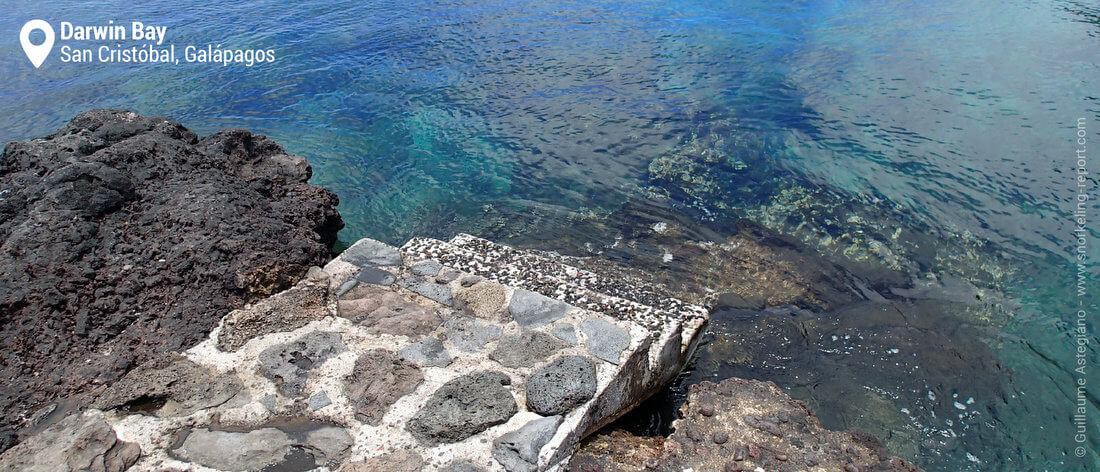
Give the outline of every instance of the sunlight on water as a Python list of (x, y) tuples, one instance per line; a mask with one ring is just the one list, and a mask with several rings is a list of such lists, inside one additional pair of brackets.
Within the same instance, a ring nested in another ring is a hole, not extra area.
[[(368, 236), (399, 244), (411, 236), (448, 237), (461, 230), (500, 240), (564, 250), (606, 245), (643, 219), (658, 218), (688, 222), (684, 238), (711, 238), (740, 217), (793, 236), (814, 250), (849, 267), (897, 271), (909, 279), (883, 281), (884, 286), (908, 286), (916, 304), (905, 308), (924, 330), (912, 333), (871, 305), (839, 313), (798, 313), (817, 327), (810, 344), (796, 350), (769, 337), (770, 353), (731, 354), (750, 327), (780, 336), (790, 327), (769, 317), (717, 314), (713, 335), (688, 380), (737, 375), (771, 379), (813, 405), (829, 427), (860, 427), (884, 437), (890, 447), (931, 470), (1096, 470), (1100, 435), (1093, 424), (1085, 463), (1072, 456), (1074, 266), (1070, 258), (1073, 125), (1083, 116), (1095, 143), (1100, 125), (1097, 6), (1071, 1), (869, 2), (865, 1), (733, 2), (373, 2), (351, 5), (251, 1), (213, 7), (202, 2), (144, 2), (120, 11), (108, 2), (16, 1), (0, 21), (0, 31), (15, 32), (29, 18), (90, 23), (136, 18), (167, 26), (169, 41), (276, 49), (277, 62), (253, 67), (60, 64), (53, 55), (39, 71), (29, 67), (16, 41), (0, 41), (0, 139), (40, 137), (89, 107), (123, 107), (173, 118), (203, 134), (231, 125), (264, 133), (314, 164), (314, 183), (332, 188), (341, 198), (345, 242)], [(975, 286), (991, 300), (959, 302)], [(1094, 334), (1085, 355), (1092, 366), (1098, 362)], [(1086, 405), (1091, 419), (1100, 418), (1094, 393)], [(1091, 261), (1084, 272), (1093, 288), (1098, 265)], [(1096, 313), (1095, 292), (1081, 304)]]

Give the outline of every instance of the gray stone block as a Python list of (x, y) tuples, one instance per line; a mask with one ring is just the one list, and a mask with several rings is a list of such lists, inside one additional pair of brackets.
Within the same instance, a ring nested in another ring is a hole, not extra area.
[(260, 374), (275, 382), (280, 393), (290, 397), (298, 396), (304, 387), (309, 371), (330, 357), (347, 350), (338, 333), (316, 331), (307, 334), (295, 341), (270, 347), (261, 352), (258, 358)]
[(373, 267), (365, 267), (356, 274), (355, 279), (359, 282), (386, 286), (394, 283), (396, 279), (391, 273), (384, 270)]
[(428, 260), (426, 261), (419, 262), (409, 267), (412, 274), (419, 276), (436, 276), (442, 269), (442, 264), (434, 260)]
[(408, 421), (406, 428), (413, 436), (426, 445), (435, 445), (460, 441), (496, 425), (507, 422), (518, 410), (518, 406), (513, 396), (505, 386), (511, 383), (510, 379), (505, 373), (494, 371), (478, 371), (447, 382), (431, 395), (425, 406)]
[(509, 368), (530, 367), (548, 358), (569, 345), (543, 332), (533, 331), (527, 331), (520, 334), (503, 337), (489, 357), (504, 366)]
[(435, 301), (441, 304), (449, 306), (452, 305), (452, 292), (448, 286), (434, 283), (415, 277), (404, 278), (397, 282), (398, 285), (420, 295)]
[(601, 319), (590, 319), (581, 323), (580, 328), (587, 338), (585, 344), (590, 354), (598, 358), (618, 365), (622, 351), (629, 346), (631, 338), (627, 330)]
[(555, 324), (550, 333), (559, 339), (560, 339), (572, 345), (575, 345), (579, 342), (576, 334), (575, 328), (572, 324), (564, 323), (558, 323), (560, 324)]
[(468, 352), (480, 351), (489, 341), (501, 338), (503, 330), (500, 326), (484, 324), (477, 319), (463, 316), (454, 316), (446, 322), (448, 339), (457, 350)]
[(538, 327), (560, 319), (568, 312), (571, 307), (565, 303), (528, 290), (516, 289), (509, 304), (509, 310), (512, 316), (522, 328), (528, 329)]
[(492, 455), (509, 472), (536, 472), (538, 468), (538, 460), (539, 452), (553, 437), (563, 419), (561, 416), (553, 416), (530, 421), (518, 430), (503, 435), (493, 441)]
[(433, 337), (427, 337), (399, 351), (399, 355), (404, 359), (422, 366), (445, 367), (452, 363), (452, 357), (444, 348), (442, 341)]
[(381, 242), (369, 239), (362, 239), (351, 247), (344, 251), (339, 257), (347, 262), (360, 267), (375, 266), (396, 266), (402, 264), (402, 258), (397, 248), (388, 245)]

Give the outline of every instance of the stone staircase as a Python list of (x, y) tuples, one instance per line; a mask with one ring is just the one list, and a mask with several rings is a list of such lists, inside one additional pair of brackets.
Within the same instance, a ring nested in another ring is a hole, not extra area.
[[(587, 264), (583, 270), (557, 254), (518, 249), (462, 234), (449, 241), (416, 238), (399, 249), (365, 238), (289, 290), (227, 315), (204, 343), (134, 370), (98, 397), (92, 410), (74, 413), (39, 435), (16, 447), (0, 458), (0, 467), (45, 463), (43, 470), (60, 470), (38, 451), (53, 448), (52, 457), (64, 457), (57, 444), (78, 444), (82, 455), (98, 457), (106, 470), (162, 471), (319, 470), (342, 471), (556, 471), (570, 456), (581, 439), (624, 413), (672, 380), (686, 363), (707, 322), (707, 311), (607, 264)], [(93, 439), (58, 441), (89, 431), (98, 431)], [(94, 455), (107, 427), (116, 434)]]

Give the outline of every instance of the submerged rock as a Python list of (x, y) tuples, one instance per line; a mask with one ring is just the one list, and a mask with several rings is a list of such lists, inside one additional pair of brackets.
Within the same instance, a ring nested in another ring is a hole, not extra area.
[(619, 432), (598, 436), (589, 442), (571, 459), (567, 471), (603, 470), (609, 472), (647, 470), (678, 472), (685, 470), (745, 471), (760, 470), (799, 470), (917, 472), (921, 469), (887, 452), (875, 437), (862, 431), (831, 431), (826, 429), (804, 403), (792, 399), (773, 383), (733, 378), (718, 383), (704, 382), (692, 386), (686, 402), (681, 408), (682, 418), (673, 423), (674, 432), (668, 438), (642, 438)]
[(55, 133), (40, 139), (6, 144), (0, 164), (0, 310), (6, 322), (0, 324), (0, 347), (12, 361), (0, 365), (0, 376), (10, 383), (0, 394), (0, 450), (10, 447), (33, 407), (63, 396), (82, 402), (89, 385), (111, 383), (158, 352), (177, 350), (203, 340), (224, 313), (289, 287), (311, 266), (325, 263), (342, 222), (336, 211), (337, 197), (330, 191), (307, 184), (311, 171), (304, 159), (288, 154), (269, 138), (242, 130), (227, 130), (201, 138), (175, 121), (118, 110), (95, 110), (80, 114)]

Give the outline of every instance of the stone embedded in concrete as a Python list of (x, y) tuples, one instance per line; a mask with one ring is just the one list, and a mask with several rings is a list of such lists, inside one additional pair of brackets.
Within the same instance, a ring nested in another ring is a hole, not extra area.
[(402, 358), (410, 362), (427, 367), (446, 367), (452, 363), (451, 355), (445, 350), (442, 341), (433, 337), (427, 337), (415, 343), (414, 343), (398, 352)]
[(507, 322), (512, 318), (505, 307), (506, 291), (504, 286), (496, 283), (485, 281), (478, 281), (461, 290), (454, 296), (464, 303), (470, 313), (477, 317), (494, 321)]
[(569, 345), (545, 333), (534, 331), (526, 331), (519, 334), (506, 336), (501, 339), (489, 357), (504, 366), (509, 368), (530, 367), (550, 357)]
[(205, 428), (199, 428), (191, 431), (180, 446), (173, 451), (173, 455), (180, 459), (215, 469), (232, 472), (257, 470), (282, 461), (292, 450), (293, 442), (287, 434), (277, 428), (264, 428), (246, 432), (213, 431)]
[(423, 381), (423, 375), (418, 367), (398, 357), (390, 351), (382, 349), (375, 349), (364, 353), (356, 360), (352, 373), (345, 378), (345, 394), (355, 408), (356, 419), (374, 425), (379, 423), (388, 409), (400, 398), (413, 392)]
[(423, 471), (424, 461), (420, 454), (412, 450), (406, 449), (401, 450), (372, 457), (359, 461), (345, 463), (337, 472), (420, 472)]
[(402, 264), (402, 258), (397, 248), (388, 245), (374, 240), (365, 238), (360, 240), (338, 256), (343, 260), (354, 265), (362, 267), (371, 266), (396, 266)]
[(347, 318), (358, 324), (371, 334), (390, 334), (411, 336), (424, 335), (439, 327), (443, 322), (443, 318), (435, 308), (414, 303), (390, 289), (377, 286), (361, 286), (350, 292), (348, 296), (358, 296), (360, 298), (340, 300), (338, 304), (338, 314), (342, 317)]
[(572, 345), (577, 345), (578, 340), (575, 328), (572, 324), (564, 323), (559, 323), (554, 325), (551, 331), (552, 335)]
[(581, 356), (562, 356), (532, 373), (526, 382), (526, 395), (528, 409), (543, 416), (563, 415), (594, 397), (597, 384), (595, 363), (589, 358)]
[(309, 371), (329, 358), (347, 350), (338, 333), (315, 331), (307, 334), (295, 341), (266, 348), (258, 357), (259, 371), (262, 375), (275, 382), (280, 393), (289, 397), (294, 397), (300, 394), (304, 388)]
[(441, 469), (440, 472), (485, 472), (485, 469), (472, 462), (465, 460), (460, 460), (458, 461), (454, 461), (448, 464)]
[(131, 467), (139, 458), (142, 452), (138, 444), (120, 441), (112, 427), (105, 421), (102, 413), (94, 410), (88, 413), (71, 415), (4, 452), (0, 459), (0, 470), (7, 471), (42, 472), (121, 472)]
[(318, 428), (309, 430), (304, 433), (302, 446), (308, 447), (314, 454), (318, 465), (342, 459), (346, 457), (354, 443), (353, 439), (346, 429), (336, 426), (323, 426)]
[(384, 270), (369, 266), (361, 269), (355, 276), (355, 280), (364, 283), (376, 285), (389, 285), (394, 283), (396, 279), (391, 273)]
[(137, 409), (143, 404), (164, 403), (154, 412), (159, 416), (187, 415), (196, 411), (222, 405), (242, 390), (243, 386), (235, 374), (219, 373), (201, 366), (175, 352), (161, 356), (131, 371), (112, 385), (93, 402), (93, 407), (104, 410), (123, 407)]
[(329, 282), (322, 271), (320, 275), (306, 278), (288, 290), (247, 307), (231, 312), (223, 321), (217, 344), (218, 349), (229, 352), (236, 351), (248, 341), (262, 335), (278, 332), (291, 331), (307, 324), (333, 314), (329, 305)]
[(541, 294), (527, 290), (517, 289), (513, 294), (508, 308), (509, 312), (521, 327), (527, 329), (541, 326), (557, 320), (565, 316), (571, 307), (566, 303), (549, 298)]
[(452, 270), (447, 270), (438, 274), (435, 278), (435, 282), (441, 284), (449, 284), (461, 276), (461, 272), (456, 271)]
[(448, 286), (431, 282), (415, 277), (409, 277), (398, 280), (397, 285), (444, 305), (452, 306), (452, 292)]
[(580, 323), (580, 328), (586, 337), (585, 345), (591, 355), (614, 364), (618, 364), (622, 351), (629, 346), (631, 338), (627, 330), (601, 319), (590, 319)]
[(503, 330), (500, 326), (485, 324), (477, 319), (463, 316), (453, 316), (446, 322), (447, 332), (447, 338), (459, 351), (474, 352), (481, 350), (489, 342), (501, 337)]
[(333, 294), (337, 297), (342, 297), (346, 294), (352, 290), (358, 285), (359, 281), (353, 278), (342, 283)]
[(538, 471), (539, 452), (552, 438), (563, 419), (561, 416), (553, 416), (530, 421), (518, 430), (504, 434), (493, 441), (492, 456), (509, 472), (534, 472)]
[(460, 441), (496, 425), (504, 423), (518, 412), (518, 406), (512, 394), (505, 386), (510, 385), (512, 380), (506, 374), (496, 371), (478, 371), (447, 382), (432, 394), (425, 406), (408, 421), (406, 428), (413, 436), (426, 445), (435, 445)]
[(327, 406), (331, 405), (332, 402), (326, 392), (320, 391), (311, 396), (309, 400), (309, 405), (311, 409), (315, 411), (323, 408)]
[(418, 276), (435, 276), (439, 274), (442, 269), (442, 264), (434, 260), (428, 260), (426, 261), (422, 261), (414, 264), (409, 268), (411, 273)]

